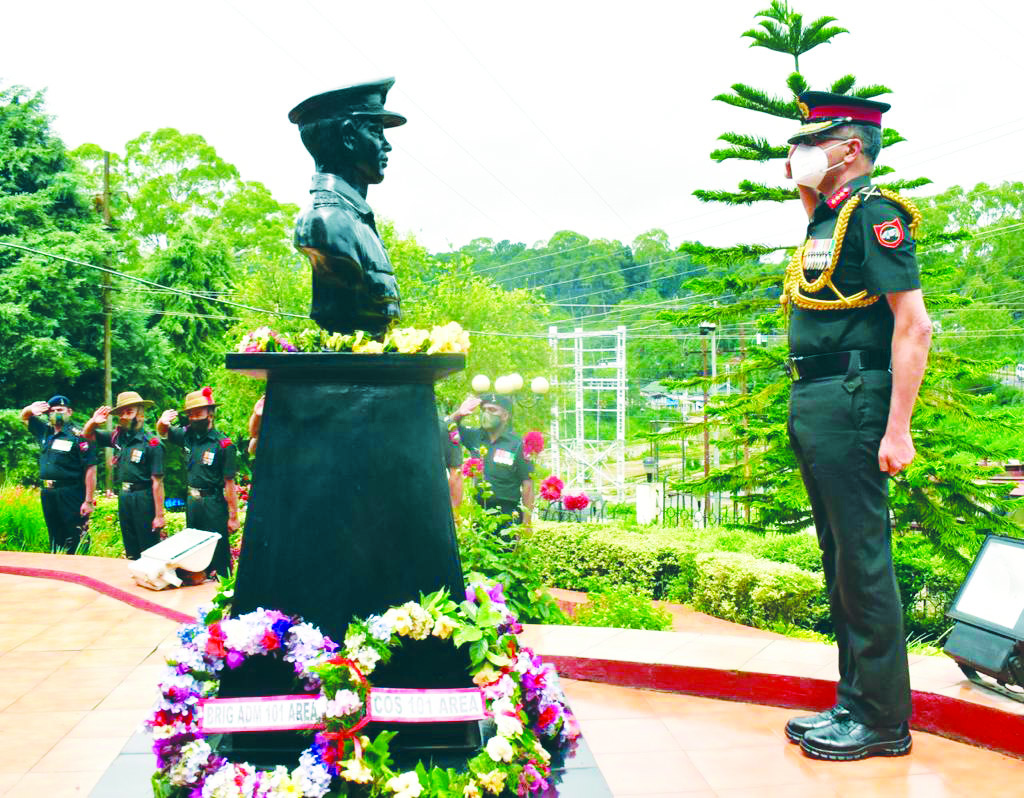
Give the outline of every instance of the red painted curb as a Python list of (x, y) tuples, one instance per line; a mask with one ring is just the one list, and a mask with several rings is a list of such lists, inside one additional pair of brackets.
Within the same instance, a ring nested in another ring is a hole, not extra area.
[(135, 608), (159, 615), (179, 623), (190, 623), (196, 621), (193, 617), (139, 597), (101, 581), (87, 576), (58, 570), (0, 565), (0, 573), (30, 577), (51, 579), (78, 584), (127, 604)]
[[(635, 688), (653, 689), (711, 698), (818, 711), (831, 706), (835, 699), (835, 683), (819, 679), (733, 670), (722, 670), (676, 665), (637, 663), (624, 661), (565, 656), (546, 656), (545, 660), (553, 664), (560, 675), (569, 678)], [(1024, 716), (1007, 713), (995, 708), (923, 691), (913, 691), (913, 713), (910, 724), (914, 729), (939, 735), (1024, 759)]]

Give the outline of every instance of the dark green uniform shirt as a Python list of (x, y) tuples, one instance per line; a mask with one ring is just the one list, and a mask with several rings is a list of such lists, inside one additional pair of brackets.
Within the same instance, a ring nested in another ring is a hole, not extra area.
[(164, 472), (164, 449), (160, 440), (143, 427), (133, 431), (127, 428), (119, 427), (110, 432), (98, 428), (94, 431), (97, 446), (113, 448), (115, 452), (113, 462), (116, 466), (116, 480), (119, 484), (118, 489), (124, 484), (150, 483), (153, 476), (162, 476)]
[(97, 464), (96, 447), (83, 437), (79, 428), (64, 423), (60, 431), (33, 415), (28, 422), (29, 431), (36, 439), (41, 447), (39, 459), (40, 478), (46, 480), (83, 480), (86, 469)]
[(458, 429), (462, 444), (475, 456), (480, 457), (484, 463), (484, 477), (497, 500), (518, 503), (521, 499), (521, 484), (533, 472), (533, 464), (524, 457), (522, 440), (507, 428), (493, 443), (485, 432), (478, 428), (470, 428), (459, 425)]
[[(808, 244), (804, 260), (804, 275), (809, 282), (818, 279), (824, 263), (830, 262), (829, 246), (838, 216), (846, 202), (859, 193), (861, 204), (852, 212), (832, 281), (847, 298), (862, 290), (882, 298), (868, 307), (831, 310), (813, 310), (792, 306), (789, 328), (790, 354), (799, 356), (864, 349), (890, 350), (893, 330), (893, 316), (884, 294), (921, 288), (914, 243), (909, 232), (910, 216), (902, 207), (878, 194), (871, 194), (870, 177), (864, 176), (853, 179), (829, 198), (821, 197), (807, 228)], [(834, 300), (837, 296), (826, 286), (819, 291), (807, 295), (815, 299)]]
[(184, 448), (186, 453), (187, 482), (189, 487), (204, 489), (222, 489), (226, 479), (234, 480), (236, 473), (236, 448), (229, 438), (212, 428), (202, 435), (198, 435), (184, 427), (171, 426), (168, 433), (169, 441)]

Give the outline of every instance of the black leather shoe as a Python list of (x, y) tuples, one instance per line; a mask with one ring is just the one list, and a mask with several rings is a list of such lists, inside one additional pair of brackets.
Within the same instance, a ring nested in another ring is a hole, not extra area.
[(792, 718), (786, 723), (785, 730), (787, 738), (794, 743), (800, 743), (807, 732), (816, 729), (824, 728), (835, 721), (849, 716), (849, 711), (844, 707), (837, 705), (816, 714)]
[(802, 751), (811, 758), (839, 761), (849, 761), (862, 759), (872, 756), (901, 756), (909, 753), (912, 745), (908, 724), (904, 723), (894, 727), (870, 727), (848, 716), (822, 728), (808, 731), (801, 742)]

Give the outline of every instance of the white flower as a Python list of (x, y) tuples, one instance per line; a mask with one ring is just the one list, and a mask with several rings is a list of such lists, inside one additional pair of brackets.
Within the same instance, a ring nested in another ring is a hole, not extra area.
[(498, 735), (505, 737), (510, 737), (514, 735), (522, 733), (523, 727), (520, 721), (515, 717), (505, 714), (495, 715), (495, 719)]
[(373, 670), (376, 664), (381, 658), (379, 653), (373, 648), (365, 647), (354, 653), (352, 659), (358, 663), (363, 673), (368, 674)]
[(496, 762), (511, 762), (514, 755), (514, 750), (508, 739), (502, 736), (495, 736), (490, 739), (485, 747), (486, 752), (491, 759)]
[(307, 750), (301, 754), (299, 767), (294, 770), (292, 776), (293, 780), (302, 791), (303, 796), (310, 798), (320, 798), (328, 792), (332, 779), (331, 774), (322, 763), (318, 763), (311, 751)]
[(333, 700), (329, 700), (325, 702), (323, 714), (329, 717), (343, 717), (351, 714), (360, 708), (362, 705), (358, 695), (353, 691), (345, 689), (337, 691)]
[(354, 649), (360, 646), (365, 640), (365, 635), (357, 632), (346, 635), (344, 642), (346, 649)]
[(394, 792), (397, 798), (418, 798), (421, 794), (423, 789), (416, 773), (412, 771), (408, 771), (387, 781), (386, 786)]

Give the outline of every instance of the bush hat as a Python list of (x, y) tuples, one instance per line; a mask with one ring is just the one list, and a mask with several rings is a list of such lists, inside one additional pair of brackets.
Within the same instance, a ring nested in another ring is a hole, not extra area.
[(137, 392), (131, 391), (126, 391), (118, 394), (115, 406), (111, 409), (113, 413), (125, 408), (137, 405), (147, 408), (153, 406), (155, 402), (148, 400), (144, 400)]

